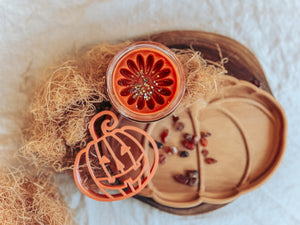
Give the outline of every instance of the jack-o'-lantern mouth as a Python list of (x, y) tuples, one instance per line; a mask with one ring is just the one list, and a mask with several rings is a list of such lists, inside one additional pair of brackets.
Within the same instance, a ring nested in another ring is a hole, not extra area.
[(162, 106), (165, 102), (164, 96), (171, 96), (172, 92), (169, 88), (174, 85), (174, 80), (170, 78), (171, 70), (168, 68), (164, 68), (165, 63), (161, 58), (155, 62), (153, 55), (151, 54), (147, 56), (146, 61), (142, 55), (138, 54), (136, 58), (136, 64), (132, 59), (128, 59), (126, 63), (128, 68), (121, 68), (120, 73), (124, 78), (118, 79), (117, 84), (122, 87), (123, 87), (120, 92), (120, 96), (129, 96), (127, 100), (127, 104), (130, 105), (136, 104), (137, 109), (141, 110), (147, 105), (150, 110), (154, 109), (156, 103)]

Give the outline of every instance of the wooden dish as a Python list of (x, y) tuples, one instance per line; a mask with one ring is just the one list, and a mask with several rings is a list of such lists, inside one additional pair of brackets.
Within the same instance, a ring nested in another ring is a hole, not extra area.
[[(221, 49), (223, 56), (228, 58), (229, 62), (225, 64), (228, 74), (241, 80), (245, 80), (250, 82), (243, 82), (233, 78), (227, 78), (223, 81), (224, 87), (223, 97), (217, 96), (208, 100), (209, 105), (214, 104), (225, 97), (229, 99), (229, 106), (232, 99), (243, 99), (243, 111), (246, 115), (248, 110), (255, 114), (263, 112), (267, 120), (261, 120), (265, 123), (262, 127), (258, 122), (258, 129), (264, 129), (257, 132), (254, 127), (248, 129), (247, 124), (251, 123), (251, 118), (244, 121), (242, 125), (232, 117), (239, 117), (240, 111), (234, 112), (234, 105), (229, 111), (230, 123), (235, 125), (234, 139), (239, 136), (238, 145), (229, 144), (226, 148), (230, 150), (227, 154), (221, 152), (216, 146), (212, 146), (210, 150), (217, 157), (218, 163), (208, 169), (204, 169), (203, 157), (199, 153), (200, 149), (194, 152), (195, 156), (194, 168), (181, 167), (181, 172), (185, 169), (199, 169), (208, 174), (205, 179), (200, 177), (200, 185), (189, 189), (177, 183), (179, 187), (171, 188), (167, 190), (159, 189), (159, 183), (166, 182), (170, 185), (176, 185), (172, 173), (168, 181), (163, 174), (169, 172), (158, 172), (154, 177), (148, 189), (134, 197), (163, 211), (180, 215), (191, 215), (205, 213), (224, 206), (241, 195), (261, 186), (274, 172), (280, 163), (284, 152), (286, 141), (286, 119), (283, 110), (273, 97), (262, 90), (272, 93), (263, 71), (256, 57), (243, 45), (227, 37), (211, 33), (195, 31), (172, 31), (153, 35), (146, 38), (141, 38), (137, 40), (150, 40), (159, 42), (171, 48), (185, 49), (190, 47), (201, 52), (204, 59), (215, 61), (220, 60), (217, 44)], [(203, 127), (197, 124), (204, 124), (204, 130), (211, 127), (210, 118), (206, 118), (204, 111), (210, 109), (189, 110), (198, 114), (189, 115), (194, 126), (193, 131), (199, 133)], [(157, 139), (157, 130), (163, 123), (152, 123), (148, 131)], [(274, 146), (270, 141), (259, 147), (254, 142), (261, 138), (267, 138), (271, 137), (274, 142)], [(221, 135), (216, 135), (219, 129), (212, 129), (215, 136), (212, 142), (217, 143)], [(188, 195), (190, 199), (182, 202), (175, 196)], [(211, 123), (225, 122), (224, 118)], [(227, 107), (225, 102), (221, 101), (221, 107)], [(219, 110), (211, 109), (213, 114)], [(260, 89), (249, 83), (255, 83)], [(238, 89), (244, 89), (236, 95)], [(239, 146), (243, 151), (236, 151)], [(221, 171), (228, 171), (228, 176)], [(221, 179), (225, 176), (230, 179)], [(222, 129), (223, 134), (227, 129)], [(173, 160), (173, 164), (179, 161)], [(164, 171), (169, 171), (166, 167)], [(232, 162), (235, 166), (231, 167)], [(172, 160), (169, 165), (172, 165)]]

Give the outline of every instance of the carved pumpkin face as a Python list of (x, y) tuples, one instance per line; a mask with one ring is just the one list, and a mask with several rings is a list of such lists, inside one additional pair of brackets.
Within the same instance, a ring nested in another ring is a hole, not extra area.
[[(158, 157), (158, 150), (153, 139), (143, 130), (133, 126), (124, 126), (120, 128), (116, 128), (118, 124), (118, 120), (115, 114), (110, 111), (102, 111), (92, 118), (89, 129), (93, 140), (87, 146), (87, 147), (79, 152), (76, 158), (74, 166), (74, 178), (78, 187), (83, 193), (89, 197), (99, 201), (114, 201), (128, 198), (136, 194), (144, 188), (153, 176), (157, 167)], [(104, 115), (109, 115), (114, 123), (110, 124), (111, 120), (106, 119), (101, 123), (101, 130), (102, 136), (100, 137), (95, 133), (97, 128), (95, 125), (96, 121)], [(154, 147), (152, 152), (146, 153), (141, 143), (146, 138)], [(149, 153), (154, 158), (150, 162), (148, 157)]]

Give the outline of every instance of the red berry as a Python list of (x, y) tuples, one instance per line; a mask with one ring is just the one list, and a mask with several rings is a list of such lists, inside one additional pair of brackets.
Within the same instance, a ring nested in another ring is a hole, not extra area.
[(183, 140), (182, 143), (182, 145), (186, 148), (190, 150), (193, 150), (195, 148), (195, 144), (189, 141), (185, 140)]
[(174, 176), (176, 177), (174, 177), (176, 181), (177, 181), (182, 184), (187, 184), (189, 182), (189, 178), (184, 175), (180, 174), (176, 175)]
[(204, 157), (206, 157), (208, 154), (209, 153), (208, 150), (205, 149), (204, 148), (201, 152)]
[(170, 155), (177, 154), (177, 150), (178, 151), (176, 147), (166, 146), (165, 145), (164, 150), (168, 155)]
[(161, 138), (163, 143), (166, 143), (168, 135), (169, 135), (169, 130), (168, 129), (164, 129), (162, 133), (161, 134)]
[(217, 162), (217, 160), (213, 158), (205, 158), (205, 162), (208, 164), (213, 164)]
[(206, 137), (212, 136), (211, 135), (211, 133), (209, 132), (205, 132), (201, 131), (200, 134), (201, 138)]
[(208, 140), (204, 137), (203, 136), (200, 140), (200, 144), (205, 147), (208, 145)]
[(172, 116), (173, 122), (177, 122), (179, 120), (179, 116), (173, 115)]

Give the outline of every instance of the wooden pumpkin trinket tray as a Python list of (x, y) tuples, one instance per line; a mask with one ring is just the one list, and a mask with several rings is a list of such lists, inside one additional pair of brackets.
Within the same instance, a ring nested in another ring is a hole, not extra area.
[[(165, 154), (166, 162), (158, 166), (158, 170), (147, 187), (141, 192), (135, 198), (161, 210), (178, 215), (189, 215), (205, 213), (224, 206), (240, 196), (262, 185), (273, 174), (280, 163), (283, 156), (286, 143), (286, 118), (282, 108), (273, 97), (264, 73), (256, 57), (243, 45), (227, 37), (211, 33), (192, 31), (176, 31), (157, 34), (138, 40), (149, 40), (159, 42), (171, 48), (187, 49), (191, 46), (202, 53), (203, 58), (213, 61), (218, 61), (219, 54), (216, 45), (221, 49), (223, 56), (228, 58), (229, 62), (224, 65), (230, 76), (225, 75), (219, 82), (221, 88), (218, 94), (214, 96), (199, 102), (180, 114), (176, 120), (182, 121), (185, 126), (180, 132), (174, 129), (174, 119), (170, 116), (158, 122), (151, 123), (147, 125), (137, 123), (134, 125), (145, 129), (156, 141), (161, 141), (161, 135), (164, 130), (168, 130), (170, 136), (159, 151)], [(192, 150), (183, 147), (186, 133), (203, 137), (206, 141), (197, 143)], [(167, 155), (165, 150), (166, 146), (176, 147), (179, 153)], [(121, 123), (130, 124), (135, 123), (124, 118)], [(184, 150), (188, 153), (188, 157), (181, 157), (180, 153)], [(151, 149), (146, 140), (143, 147)], [(189, 183), (193, 178), (195, 182)], [(191, 171), (195, 174), (190, 175)]]

